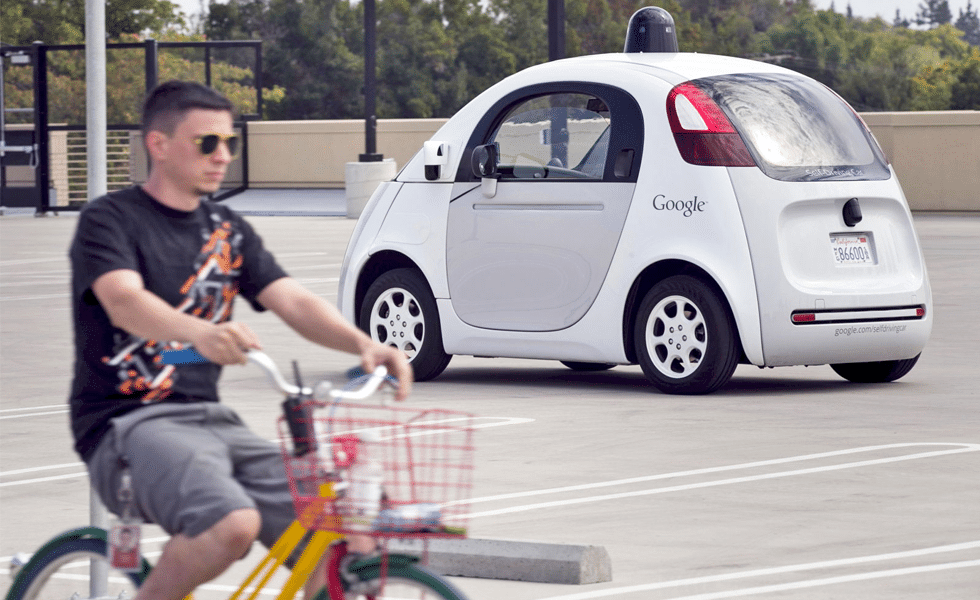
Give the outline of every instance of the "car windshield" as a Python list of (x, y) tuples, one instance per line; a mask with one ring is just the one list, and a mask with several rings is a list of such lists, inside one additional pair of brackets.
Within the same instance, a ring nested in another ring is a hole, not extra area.
[(859, 118), (846, 103), (824, 85), (807, 78), (786, 74), (735, 74), (702, 79), (694, 82), (722, 108), (749, 147), (761, 169), (771, 178), (788, 181), (873, 180), (889, 179), (890, 173), (885, 158), (877, 143)]

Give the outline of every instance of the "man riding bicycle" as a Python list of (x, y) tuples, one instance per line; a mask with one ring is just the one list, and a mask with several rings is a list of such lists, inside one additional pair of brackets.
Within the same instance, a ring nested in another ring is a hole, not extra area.
[[(249, 326), (231, 320), (233, 299), (240, 293), (257, 310), (271, 310), (298, 333), (319, 344), (360, 356), (365, 371), (384, 364), (400, 383), (395, 398), (404, 399), (411, 389), (412, 371), (401, 351), (377, 343), (341, 317), (337, 309), (287, 276), (250, 225), (229, 208), (200, 198), (217, 190), (241, 144), (233, 129), (232, 104), (215, 90), (196, 83), (173, 81), (158, 85), (144, 100), (142, 136), (151, 164), (147, 182), (92, 200), (82, 211), (70, 250), (76, 357), (70, 400), (75, 447), (87, 465), (92, 483), (105, 504), (118, 515), (131, 510), (172, 535), (152, 573), (139, 590), (138, 599), (180, 599), (242, 557), (256, 538), (269, 547), (296, 516), (278, 448), (251, 432), (233, 411), (218, 403), (217, 384), (222, 365), (245, 363), (247, 350), (261, 345)], [(211, 364), (164, 365), (161, 351), (193, 345)]]

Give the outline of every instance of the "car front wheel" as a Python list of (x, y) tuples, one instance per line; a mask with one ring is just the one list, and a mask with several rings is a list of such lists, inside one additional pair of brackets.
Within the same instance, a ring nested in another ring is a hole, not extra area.
[(448, 365), (452, 356), (445, 353), (442, 342), (440, 323), (435, 301), (428, 285), (420, 273), (412, 269), (395, 269), (380, 276), (368, 289), (360, 311), (360, 325), (375, 341), (397, 348), (405, 353), (413, 368), (415, 380), (424, 381), (437, 377)]
[(831, 365), (832, 369), (846, 380), (857, 383), (881, 383), (894, 381), (906, 375), (918, 361), (920, 354), (908, 359), (874, 362), (838, 364)]
[(685, 275), (671, 276), (656, 284), (646, 295), (640, 305), (634, 328), (635, 349), (645, 376), (661, 391), (674, 394), (705, 394), (714, 391), (729, 381), (737, 365), (740, 354), (740, 347), (736, 328), (726, 305), (712, 288), (696, 278)]

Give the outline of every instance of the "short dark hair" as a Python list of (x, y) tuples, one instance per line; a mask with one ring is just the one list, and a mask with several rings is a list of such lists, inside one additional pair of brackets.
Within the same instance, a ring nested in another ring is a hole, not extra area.
[(158, 85), (149, 92), (144, 101), (142, 119), (142, 131), (144, 139), (149, 131), (156, 130), (171, 135), (190, 109), (222, 110), (233, 112), (233, 105), (225, 96), (212, 88), (196, 82), (172, 80)]

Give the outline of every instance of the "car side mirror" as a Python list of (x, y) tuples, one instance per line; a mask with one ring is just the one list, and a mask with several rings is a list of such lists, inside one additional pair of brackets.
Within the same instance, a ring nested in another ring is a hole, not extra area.
[(423, 154), (425, 169), (425, 178), (429, 181), (436, 181), (442, 177), (442, 168), (446, 166), (448, 162), (448, 144), (443, 141), (425, 141), (423, 147)]
[(471, 166), (473, 174), (477, 177), (482, 178), (494, 178), (498, 175), (497, 168), (497, 163), (498, 159), (497, 148), (495, 144), (486, 144), (474, 148), (471, 159)]
[(471, 167), (473, 174), (477, 177), (481, 178), (481, 185), (484, 196), (489, 197), (495, 196), (496, 192), (496, 185), (499, 178), (499, 173), (497, 169), (498, 155), (497, 145), (493, 144), (487, 144), (475, 147), (471, 156)]

